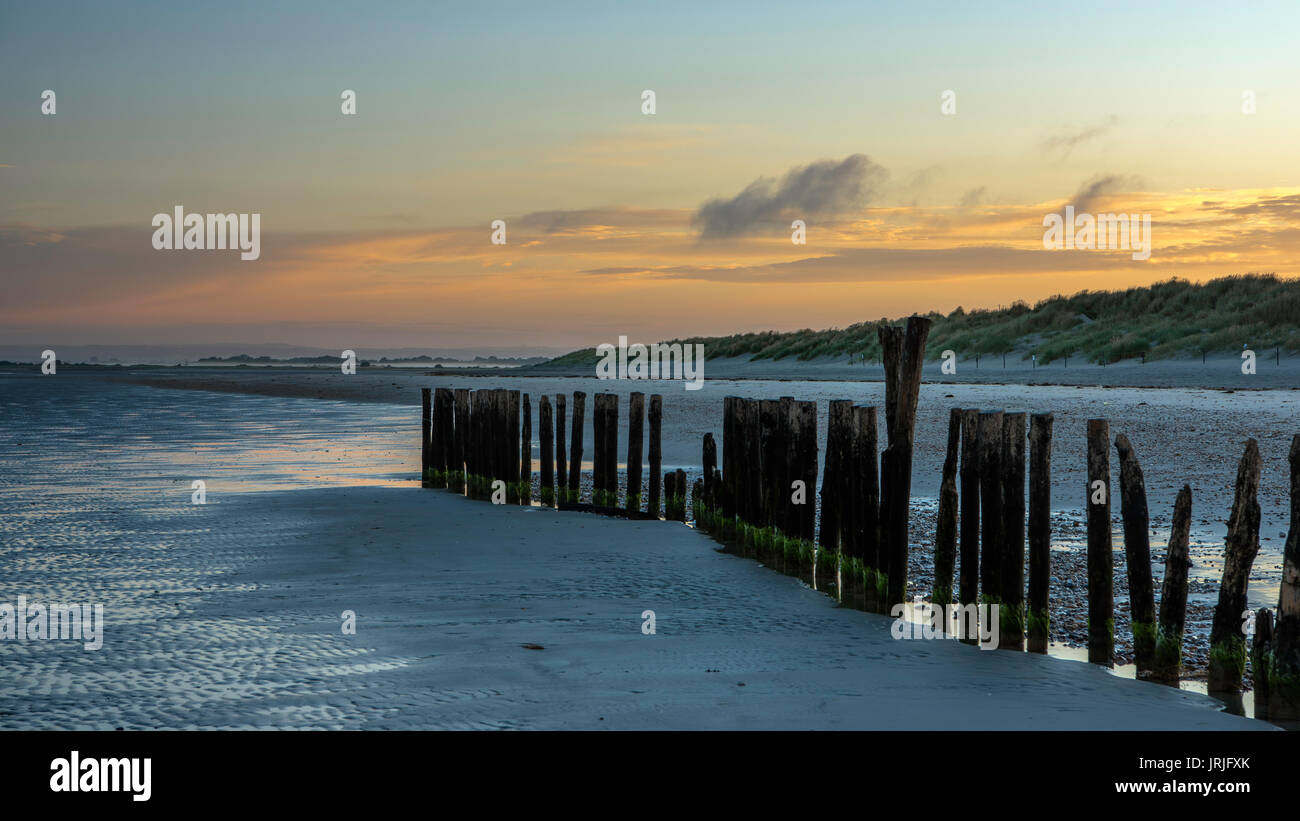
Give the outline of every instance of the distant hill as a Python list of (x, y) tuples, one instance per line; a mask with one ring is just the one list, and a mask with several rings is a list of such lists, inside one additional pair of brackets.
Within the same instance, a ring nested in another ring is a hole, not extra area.
[[(1084, 291), (1071, 296), (1054, 296), (1031, 306), (1022, 301), (997, 309), (964, 311), (960, 306), (948, 315), (929, 313), (933, 323), (927, 345), (927, 357), (938, 360), (944, 350), (954, 350), (961, 359), (980, 354), (1017, 354), (1024, 360), (1035, 354), (1041, 364), (1071, 355), (1100, 364), (1135, 358), (1157, 359), (1241, 350), (1244, 344), (1260, 352), (1278, 347), (1288, 351), (1300, 351), (1300, 280), (1252, 274), (1224, 277), (1197, 284), (1177, 279), (1123, 291)], [(879, 324), (900, 324), (904, 319), (879, 319), (839, 329), (748, 333), (722, 337), (695, 337), (671, 342), (703, 343), (706, 358), (740, 357), (808, 360), (821, 357), (848, 357), (854, 361), (879, 361), (881, 353), (876, 329)], [(552, 359), (546, 366), (584, 366), (598, 361), (594, 347)]]

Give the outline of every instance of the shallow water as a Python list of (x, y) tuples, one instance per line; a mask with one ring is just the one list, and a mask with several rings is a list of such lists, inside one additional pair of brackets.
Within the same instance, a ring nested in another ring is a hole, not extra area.
[[(0, 640), (0, 727), (33, 729), (237, 726), (324, 727), (320, 708), (304, 706), (302, 714), (258, 714), (246, 706), (269, 692), (311, 688), (319, 669), (365, 671), (365, 650), (343, 650), (320, 636), (295, 632), (275, 620), (203, 615), (202, 602), (211, 592), (257, 588), (247, 570), (274, 544), (300, 535), (308, 524), (290, 515), (218, 516), (220, 510), (252, 492), (347, 485), (414, 485), (419, 463), (410, 446), (419, 429), (408, 408), (163, 390), (58, 377), (0, 376), (0, 534), (0, 603), (14, 604), (21, 594), (30, 602), (103, 604), (103, 648), (87, 652), (78, 640)], [(192, 481), (206, 482), (206, 505), (192, 503)], [(261, 668), (267, 674), (250, 678), (236, 673)]]

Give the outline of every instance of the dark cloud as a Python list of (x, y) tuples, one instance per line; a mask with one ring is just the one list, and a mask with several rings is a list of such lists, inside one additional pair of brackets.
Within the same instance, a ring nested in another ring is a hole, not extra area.
[(959, 203), (960, 207), (965, 208), (974, 208), (981, 204), (984, 200), (987, 194), (986, 187), (982, 186), (968, 190), (963, 196)]
[(692, 224), (699, 228), (701, 238), (719, 238), (740, 236), (777, 228), (787, 217), (798, 218), (842, 214), (864, 206), (871, 201), (888, 176), (888, 172), (863, 154), (853, 154), (841, 161), (823, 160), (789, 170), (778, 183), (775, 178), (759, 178), (734, 197), (713, 199), (704, 203), (693, 217)]
[(1106, 195), (1136, 190), (1144, 185), (1140, 177), (1122, 174), (1099, 174), (1084, 182), (1069, 201), (1078, 212), (1088, 211), (1095, 200)]
[(1108, 120), (1098, 125), (1075, 130), (1065, 130), (1056, 135), (1045, 138), (1041, 141), (1042, 151), (1046, 154), (1061, 151), (1061, 159), (1065, 158), (1079, 145), (1102, 136), (1112, 130), (1118, 122), (1118, 118), (1112, 115)]

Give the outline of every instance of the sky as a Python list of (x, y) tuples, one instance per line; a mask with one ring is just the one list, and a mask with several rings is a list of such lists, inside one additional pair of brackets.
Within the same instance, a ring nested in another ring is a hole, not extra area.
[[(1253, 272), (1300, 275), (1300, 99), (1300, 5), (1279, 3), (856, 3), (89, 3), (0, 3), (0, 344), (284, 343), (335, 348), (391, 347), (578, 348), (609, 341), (829, 327), (917, 312), (994, 307), (1066, 293)], [(192, 213), (260, 213), (260, 258), (245, 261), (233, 250), (155, 250), (153, 217), (179, 206)], [(1135, 261), (1127, 249), (1045, 249), (1043, 219), (1070, 204), (1081, 212), (1151, 214), (1151, 258)], [(343, 90), (356, 92), (356, 115), (341, 112)], [(506, 222), (505, 245), (492, 244), (493, 220)], [(805, 244), (791, 242), (793, 220), (805, 222)], [(643, 113), (642, 91), (655, 91), (655, 113)], [(42, 113), (44, 90), (55, 91), (55, 113)]]

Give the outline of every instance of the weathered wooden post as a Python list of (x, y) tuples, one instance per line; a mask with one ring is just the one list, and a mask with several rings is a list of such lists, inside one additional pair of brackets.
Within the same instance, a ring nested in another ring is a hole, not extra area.
[(1153, 584), (1151, 570), (1149, 539), (1149, 514), (1143, 473), (1131, 443), (1125, 435), (1121, 434), (1114, 439), (1120, 462), (1121, 506), (1124, 534), (1135, 665), (1140, 678), (1153, 668), (1157, 627)]
[(1271, 664), (1272, 646), (1274, 635), (1273, 613), (1268, 608), (1260, 608), (1256, 611), (1254, 636), (1251, 648), (1252, 668), (1252, 680), (1254, 692), (1256, 718), (1265, 718), (1269, 713), (1269, 672)]
[(633, 514), (640, 512), (642, 500), (642, 460), (644, 413), (644, 393), (632, 392), (630, 396), (629, 411), (629, 434), (628, 439), (626, 509)]
[(509, 503), (517, 469), (517, 461), (511, 458), (512, 443), (517, 440), (517, 435), (510, 434), (509, 417), (510, 391), (506, 389), (492, 389), (494, 411), (492, 424), (495, 433), (490, 443), (494, 454), (492, 480), (504, 482), (504, 502)]
[(743, 417), (743, 434), (742, 443), (745, 468), (740, 477), (744, 502), (742, 516), (747, 523), (759, 527), (762, 504), (762, 488), (760, 479), (762, 467), (760, 404), (757, 400), (744, 399), (742, 403)]
[(758, 485), (758, 506), (756, 526), (767, 528), (775, 523), (775, 496), (776, 474), (779, 466), (776, 456), (779, 440), (778, 420), (780, 407), (779, 400), (763, 399), (757, 401), (759, 416), (759, 446), (760, 462), (758, 474), (755, 478)]
[(1090, 662), (1109, 666), (1113, 664), (1114, 623), (1113, 572), (1110, 489), (1109, 430), (1108, 420), (1091, 418), (1088, 422), (1087, 444), (1088, 449), (1087, 525), (1088, 611), (1088, 657)]
[(1030, 421), (1030, 479), (1029, 502), (1029, 607), (1027, 620), (1028, 652), (1047, 653), (1050, 633), (1049, 595), (1051, 571), (1050, 544), (1051, 478), (1051, 457), (1053, 414), (1032, 414)]
[[(716, 444), (712, 432), (707, 432), (703, 435), (702, 448), (703, 482), (703, 492), (700, 506), (704, 511), (707, 518), (711, 519), (716, 512), (717, 454)], [(697, 527), (700, 523), (697, 516)]]
[(1293, 438), (1289, 454), (1290, 474), (1290, 527), (1284, 550), (1282, 574), (1279, 595), (1277, 624), (1275, 628), (1269, 675), (1269, 716), (1292, 720), (1300, 718), (1300, 434)]
[(586, 393), (579, 391), (574, 392), (573, 417), (571, 432), (571, 445), (569, 467), (569, 479), (567, 485), (567, 502), (571, 504), (578, 504), (580, 499), (581, 485), (581, 469), (583, 453), (584, 415)]
[(982, 603), (990, 605), (1001, 604), (1002, 529), (1003, 525), (1002, 500), (1001, 440), (1004, 415), (1002, 411), (980, 412), (978, 435), (982, 537), (980, 565)]
[(775, 524), (782, 534), (793, 537), (798, 533), (798, 508), (792, 497), (794, 479), (798, 478), (798, 425), (797, 402), (793, 397), (782, 397), (779, 401), (777, 425), (779, 430), (781, 452), (777, 455), (778, 467), (773, 494), (776, 520)]
[[(960, 548), (961, 558), (960, 567), (959, 600), (962, 605), (978, 604), (980, 537), (980, 473), (978, 463), (978, 433), (980, 412), (976, 409), (967, 409), (962, 411), (961, 424), (961, 449)], [(962, 633), (963, 637), (971, 635), (968, 629)]]
[(555, 499), (554, 476), (555, 465), (554, 456), (554, 435), (555, 431), (551, 404), (549, 396), (542, 394), (539, 400), (540, 471), (540, 500), (543, 506), (553, 506)]
[(430, 472), (431, 426), (432, 417), (431, 398), (431, 388), (421, 388), (422, 404), (421, 464), (421, 486), (425, 488), (431, 487)]
[(606, 485), (608, 492), (608, 507), (613, 508), (618, 507), (618, 422), (619, 411), (618, 406), (619, 398), (617, 394), (609, 393), (607, 401), (607, 419), (605, 428), (607, 461), (606, 466)]
[(519, 475), (517, 485), (517, 502), (522, 505), (531, 505), (532, 469), (532, 439), (531, 406), (529, 394), (525, 393), (522, 396), (522, 429), (520, 443)]
[(852, 488), (849, 506), (856, 511), (853, 519), (856, 552), (866, 567), (874, 571), (880, 567), (879, 477), (877, 464), (878, 456), (877, 409), (873, 406), (855, 406), (852, 410), (853, 445), (851, 453), (855, 482)]
[(508, 394), (507, 416), (505, 473), (503, 477), (507, 484), (507, 504), (518, 504), (521, 498), (518, 479), (518, 469), (521, 465), (520, 452), (521, 433), (520, 426), (521, 391), (511, 390)]
[[(803, 484), (803, 500), (799, 506), (798, 537), (810, 543), (814, 540), (816, 525), (816, 508), (815, 501), (817, 490), (818, 452), (817, 435), (817, 409), (815, 401), (798, 402), (796, 406), (798, 436), (799, 470), (797, 477)], [(876, 476), (872, 465), (872, 476)]]
[(686, 472), (680, 468), (675, 471), (675, 488), (678, 496), (677, 507), (677, 520), (681, 522), (686, 522), (686, 514), (689, 504), (687, 497), (688, 496)]
[(467, 430), (466, 447), (466, 494), (468, 498), (479, 499), (480, 449), (480, 443), (484, 397), (482, 390), (476, 390), (469, 395), (471, 413)]
[(609, 507), (606, 483), (607, 441), (606, 428), (608, 418), (606, 393), (598, 393), (593, 395), (593, 443), (592, 504), (597, 508)]
[[(737, 424), (739, 398), (734, 396), (726, 396), (723, 405), (723, 456), (721, 505), (724, 524), (724, 533), (737, 513), (736, 498), (739, 446)], [(652, 472), (657, 475), (655, 466), (652, 462)]]
[[(953, 583), (957, 544), (958, 504), (957, 475), (963, 410), (954, 407), (950, 412), (947, 448), (942, 472), (935, 540), (935, 575), (932, 588), (931, 600), (935, 607), (945, 607), (954, 602)], [(947, 619), (941, 621), (947, 629)]]
[(886, 374), (887, 426), (889, 444), (886, 449), (889, 473), (881, 476), (881, 484), (889, 488), (888, 499), (890, 510), (882, 512), (882, 554), (888, 559), (888, 606), (904, 603), (906, 596), (910, 491), (916, 407), (919, 395), (926, 340), (932, 323), (928, 318), (913, 316), (908, 318), (905, 328), (877, 327)]
[(847, 531), (847, 513), (846, 506), (849, 500), (849, 458), (852, 448), (852, 412), (853, 404), (851, 400), (831, 400), (828, 407), (827, 428), (827, 442), (821, 491), (821, 526), (818, 537), (818, 545), (824, 553), (835, 553), (840, 551)]
[(1004, 414), (1000, 459), (1003, 506), (1001, 573), (999, 588), (1001, 598), (1000, 613), (999, 648), (1017, 651), (1024, 651), (1025, 444), (1026, 440), (1026, 414), (1022, 412)]
[(1251, 437), (1239, 465), (1233, 508), (1229, 519), (1225, 544), (1225, 565), (1211, 631), (1207, 686), (1210, 691), (1231, 692), (1240, 691), (1245, 670), (1246, 650), (1242, 626), (1242, 614), (1247, 608), (1247, 588), (1250, 572), (1259, 548), (1261, 512), (1257, 499), (1261, 465), (1257, 441)]
[(659, 478), (662, 466), (661, 436), (662, 416), (662, 395), (651, 394), (648, 415), (649, 426), (648, 465), (649, 472), (647, 510), (650, 517), (658, 517), (660, 510), (660, 489)]
[(433, 424), (431, 430), (433, 441), (431, 448), (431, 459), (434, 470), (434, 487), (445, 488), (452, 485), (453, 457), (455, 447), (454, 420), (455, 403), (453, 391), (446, 388), (439, 388), (434, 391), (433, 400)]
[(454, 444), (452, 450), (451, 474), (449, 478), (449, 487), (457, 493), (465, 493), (467, 452), (469, 448), (470, 424), (470, 390), (461, 388), (454, 391)]
[(555, 456), (556, 460), (555, 477), (557, 486), (556, 491), (556, 502), (566, 502), (568, 498), (566, 447), (566, 437), (565, 433), (566, 419), (566, 395), (558, 392), (555, 398)]
[(1192, 496), (1190, 486), (1184, 485), (1176, 499), (1167, 551), (1165, 569), (1161, 591), (1158, 626), (1154, 654), (1152, 679), (1177, 685), (1181, 668), (1181, 650), (1185, 621), (1185, 613), (1188, 590), (1188, 571), (1192, 565), (1189, 559), (1189, 542)]

